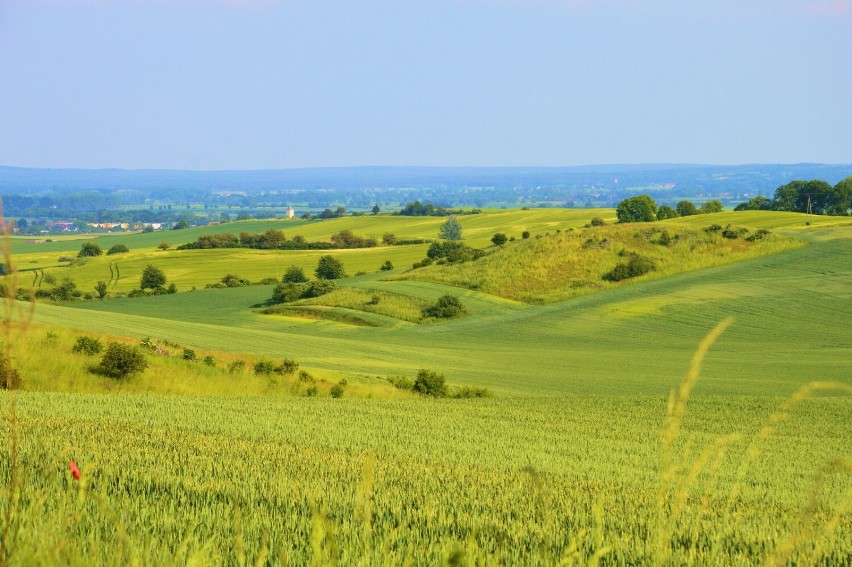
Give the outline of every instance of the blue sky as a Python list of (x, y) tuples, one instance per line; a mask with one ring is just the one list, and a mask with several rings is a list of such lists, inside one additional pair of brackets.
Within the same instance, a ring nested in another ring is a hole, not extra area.
[(387, 0), (0, 0), (0, 164), (33, 167), (243, 169), (367, 165), (572, 165), (608, 163), (852, 163), (852, 0)]

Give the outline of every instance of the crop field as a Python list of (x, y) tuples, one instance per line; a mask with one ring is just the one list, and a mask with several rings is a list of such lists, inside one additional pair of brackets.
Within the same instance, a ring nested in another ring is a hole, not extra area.
[[(159, 265), (182, 292), (151, 297), (36, 304), (27, 328), (6, 323), (7, 349), (23, 380), (23, 391), (1, 394), (7, 444), (17, 441), (16, 457), (0, 462), (7, 516), (2, 541), (16, 543), (10, 556), (15, 564), (82, 563), (95, 556), (104, 564), (380, 564), (845, 565), (852, 559), (852, 223), (834, 218), (756, 211), (675, 219), (652, 225), (685, 239), (712, 223), (773, 231), (764, 248), (718, 262), (679, 257), (688, 266), (557, 301), (559, 282), (537, 292), (547, 303), (525, 302), (442, 280), (397, 279), (425, 254), (428, 244), (331, 251), (177, 250), (134, 247), (125, 255), (94, 258), (79, 266), (49, 269), (90, 286), (117, 260), (123, 275), (109, 291), (133, 289), (145, 264)], [(493, 211), (461, 217), (466, 243), (495, 252), (467, 266), (499, 257), (488, 240), (498, 230), (516, 238), (505, 250), (534, 250), (581, 233), (593, 215), (612, 220), (613, 210)], [(268, 312), (273, 285), (201, 289), (230, 272), (255, 281), (280, 275), (293, 264), (311, 273), (319, 255), (340, 257), (351, 277), (338, 280), (336, 292)], [(94, 361), (69, 351), (81, 334), (138, 344), (146, 336), (172, 346), (172, 357), (148, 355), (149, 370), (119, 381), (91, 372)], [(318, 241), (346, 227), (359, 235), (434, 239), (441, 219), (380, 216), (302, 223), (297, 233)], [(392, 387), (388, 377), (414, 377), (421, 368), (441, 373), (451, 385), (487, 388), (493, 396), (482, 399), (432, 399)], [(309, 397), (296, 375), (269, 378), (251, 372), (254, 361), (293, 359), (315, 380), (319, 393)], [(449, 293), (461, 299), (467, 314), (447, 321), (420, 321), (422, 307)], [(260, 232), (282, 221), (230, 223), (230, 231)], [(28, 248), (13, 255), (20, 268), (42, 256)], [(180, 360), (182, 348), (194, 349), (213, 364)], [(346, 382), (343, 398), (329, 397), (330, 386)], [(557, 247), (540, 260), (554, 262), (568, 250)], [(620, 227), (606, 226), (599, 235), (615, 241)], [(654, 243), (636, 244), (639, 253), (660, 253)], [(68, 470), (72, 459), (80, 467), (79, 481)], [(378, 270), (390, 258), (394, 270)]]

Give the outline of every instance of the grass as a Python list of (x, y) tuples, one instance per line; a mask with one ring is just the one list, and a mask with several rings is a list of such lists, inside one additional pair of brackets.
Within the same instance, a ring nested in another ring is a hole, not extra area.
[[(336, 320), (333, 314), (341, 311), (331, 311), (322, 307), (338, 307), (348, 310), (374, 314), (393, 319), (415, 323), (421, 322), (422, 310), (430, 304), (426, 301), (409, 295), (381, 290), (352, 287), (339, 288), (328, 294), (315, 298), (305, 299), (289, 304), (275, 306), (263, 311), (267, 314), (296, 315)], [(371, 326), (386, 326), (389, 324), (376, 319), (354, 314), (349, 314), (351, 318), (342, 321)], [(315, 305), (320, 308), (312, 310)]]
[[(631, 254), (652, 260), (657, 269), (638, 279), (659, 278), (778, 252), (802, 246), (802, 241), (771, 235), (749, 243), (745, 238), (729, 239), (718, 234), (676, 226), (639, 224), (599, 227), (507, 243), (479, 260), (451, 265), (433, 265), (409, 271), (395, 278), (421, 280), (474, 289), (510, 299), (532, 303), (553, 302), (612, 288), (626, 283), (605, 281), (604, 276), (620, 262), (626, 262)], [(671, 242), (665, 245), (661, 240), (664, 236)]]
[[(9, 413), (11, 395), (0, 393), (3, 411), (18, 419), (19, 467), (0, 459), (0, 475), (22, 479), (19, 502), (6, 482), (0, 497), (21, 520), (12, 563), (114, 563), (427, 564), (541, 564), (566, 563), (747, 565), (751, 563), (844, 565), (852, 562), (850, 392), (852, 385), (852, 233), (849, 226), (799, 225), (802, 218), (745, 213), (732, 217), (800, 235), (811, 243), (773, 254), (625, 285), (544, 305), (531, 305), (474, 290), (421, 281), (385, 281), (369, 251), (348, 251), (351, 264), (375, 265), (367, 274), (338, 281), (338, 296), (302, 308), (335, 311), (389, 324), (381, 328), (261, 314), (273, 286), (257, 286), (63, 305), (37, 304), (31, 328), (10, 348), (28, 391), (16, 393), (16, 411)], [(149, 371), (119, 384), (88, 372), (89, 360), (69, 353), (75, 336), (83, 332), (161, 338), (216, 357), (216, 369), (172, 358), (154, 358)], [(345, 398), (295, 396), (292, 382), (224, 372), (230, 360), (282, 359), (294, 358), (326, 388), (346, 377)], [(421, 367), (444, 373), (451, 384), (487, 387), (497, 395), (475, 400), (428, 400), (393, 390), (377, 376), (415, 375)], [(484, 246), (498, 220), (513, 229), (567, 222), (568, 212), (542, 209), (463, 217), (466, 232)], [(412, 304), (430, 302), (447, 292), (458, 294), (472, 315), (440, 324), (415, 326), (397, 316)], [(183, 282), (228, 273), (205, 256), (184, 256)], [(242, 256), (244, 269), (282, 273), (299, 255), (287, 253), (273, 271), (265, 263), (274, 253)], [(414, 233), (435, 219), (369, 218), (376, 230), (397, 223)], [(375, 294), (392, 306), (393, 317), (358, 309)], [(707, 332), (732, 314), (735, 318), (710, 348), (707, 341), (689, 362)], [(701, 228), (694, 218), (661, 223), (673, 233)], [(562, 240), (567, 229), (561, 232), (513, 245), (534, 246)], [(73, 480), (67, 467), (71, 459), (81, 467), (81, 481)], [(424, 253), (425, 246), (378, 249)], [(726, 224), (723, 213), (702, 219)], [(681, 394), (665, 398), (681, 382)]]

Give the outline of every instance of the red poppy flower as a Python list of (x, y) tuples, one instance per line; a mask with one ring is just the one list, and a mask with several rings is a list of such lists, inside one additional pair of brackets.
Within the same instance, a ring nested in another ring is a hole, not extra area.
[(74, 461), (70, 461), (69, 463), (69, 467), (71, 471), (72, 475), (75, 480), (79, 480), (80, 478), (80, 472), (78, 468), (76, 463)]

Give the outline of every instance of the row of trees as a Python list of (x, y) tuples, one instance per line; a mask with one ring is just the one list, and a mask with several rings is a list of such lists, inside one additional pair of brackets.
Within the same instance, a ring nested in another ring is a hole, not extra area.
[(777, 188), (772, 199), (761, 196), (757, 196), (737, 206), (734, 210), (771, 210), (831, 215), (848, 215), (852, 206), (852, 176), (845, 178), (832, 187), (829, 183), (822, 180), (795, 180)]
[(619, 222), (623, 223), (630, 222), (649, 222), (683, 216), (721, 212), (723, 207), (721, 201), (715, 200), (706, 201), (697, 207), (693, 202), (686, 200), (678, 202), (674, 208), (668, 205), (659, 206), (649, 195), (638, 195), (621, 201), (618, 205), (616, 213)]

